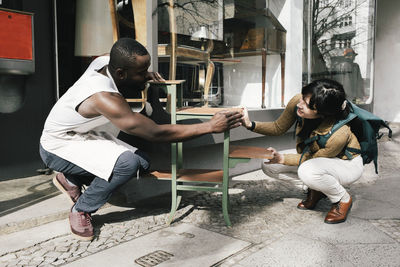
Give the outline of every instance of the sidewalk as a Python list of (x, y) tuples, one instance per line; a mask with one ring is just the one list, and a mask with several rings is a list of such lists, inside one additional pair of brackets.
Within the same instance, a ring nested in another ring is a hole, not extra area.
[(373, 164), (367, 165), (362, 178), (349, 189), (354, 201), (352, 210), (345, 224), (327, 225), (322, 221), (330, 207), (329, 201), (322, 200), (314, 211), (297, 210), (296, 205), (304, 196), (301, 190), (267, 177), (260, 171), (233, 177), (230, 186), (230, 214), (233, 228), (225, 227), (220, 206), (222, 196), (217, 193), (197, 193), (184, 195), (176, 220), (170, 227), (164, 224), (169, 212), (169, 196), (161, 196), (135, 206), (127, 206), (116, 197), (93, 216), (96, 238), (91, 242), (85, 242), (74, 239), (69, 231), (68, 216), (70, 205), (65, 196), (60, 194), (51, 182), (52, 176), (38, 176), (1, 182), (0, 211), (0, 266), (182, 266), (379, 266), (399, 266), (400, 260), (400, 175), (400, 124), (392, 124), (394, 135), (390, 143), (385, 136), (379, 145), (379, 174), (375, 175)]

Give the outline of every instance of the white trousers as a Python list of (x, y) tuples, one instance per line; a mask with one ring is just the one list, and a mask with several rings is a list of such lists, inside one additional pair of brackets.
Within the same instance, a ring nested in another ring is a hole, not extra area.
[[(344, 187), (353, 183), (359, 179), (363, 172), (363, 164), (361, 155), (349, 160), (344, 160), (337, 158), (316, 158), (305, 161), (299, 167), (295, 166), (290, 166), (279, 164), (267, 164), (263, 162), (261, 167), (265, 174), (271, 177), (285, 181), (304, 189), (303, 184), (307, 187), (324, 193), (330, 199), (332, 203), (339, 202), (346, 192)], [(283, 154), (296, 153), (293, 149), (291, 150), (279, 151)]]

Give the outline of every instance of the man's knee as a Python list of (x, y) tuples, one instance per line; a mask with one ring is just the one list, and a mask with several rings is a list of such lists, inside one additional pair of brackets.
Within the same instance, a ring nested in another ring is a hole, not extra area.
[(131, 175), (137, 172), (137, 171), (140, 166), (140, 164), (139, 160), (135, 154), (131, 151), (126, 151), (120, 155), (117, 160), (113, 170), (114, 174), (124, 175)]
[(138, 170), (145, 170), (149, 169), (150, 163), (148, 157), (143, 153), (138, 150), (134, 152), (130, 151), (126, 151), (121, 154), (118, 159), (115, 165), (114, 169), (114, 173), (118, 173), (120, 175), (126, 175), (131, 176), (137, 173)]
[(150, 162), (150, 158), (147, 153), (144, 152), (140, 150), (136, 150), (134, 154), (136, 155), (139, 161), (140, 165), (140, 171), (145, 171), (149, 170), (151, 161)]

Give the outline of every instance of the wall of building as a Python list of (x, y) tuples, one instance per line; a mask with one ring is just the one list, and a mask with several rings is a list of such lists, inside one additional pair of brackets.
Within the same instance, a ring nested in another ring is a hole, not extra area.
[(0, 180), (36, 175), (36, 169), (44, 167), (38, 152), (39, 144), (39, 140), (45, 119), (55, 99), (54, 78), (54, 64), (53, 34), (52, 1), (35, 1), (23, 0), (20, 5), (22, 11), (30, 12), (34, 13), (35, 61), (35, 73), (27, 78), (25, 90), (26, 93), (24, 105), (18, 111), (11, 113), (0, 113), (0, 146), (1, 150), (0, 157)]
[(399, 66), (400, 58), (400, 37), (399, 33), (400, 23), (400, 1), (380, 0), (377, 3), (377, 21), (376, 36), (375, 59), (374, 103), (373, 107), (374, 113), (388, 121), (396, 122), (400, 122), (400, 104), (399, 106), (400, 96), (399, 84), (400, 70)]

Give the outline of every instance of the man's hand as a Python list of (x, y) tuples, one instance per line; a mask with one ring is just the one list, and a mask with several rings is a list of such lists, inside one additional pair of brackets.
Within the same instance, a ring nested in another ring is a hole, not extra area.
[(212, 132), (216, 133), (220, 133), (225, 131), (229, 129), (235, 128), (241, 125), (242, 117), (242, 113), (239, 111), (231, 111), (225, 110), (227, 111), (221, 111), (215, 114), (209, 122), (210, 123), (212, 128)]
[(268, 161), (270, 162), (265, 162), (265, 164), (283, 164), (284, 162), (284, 156), (278, 152), (277, 151), (277, 150), (271, 147), (270, 147), (266, 149), (268, 150), (266, 151), (270, 151), (272, 154), (273, 158)]
[(166, 80), (157, 72), (148, 72), (146, 77), (148, 81), (149, 80), (152, 80), (158, 82), (162, 82)]
[(243, 107), (243, 112), (242, 125), (248, 129), (252, 126), (252, 124), (249, 118), (248, 111), (246, 107)]

